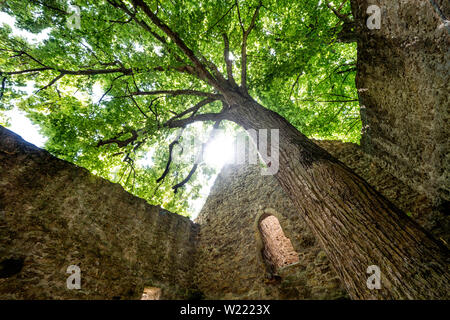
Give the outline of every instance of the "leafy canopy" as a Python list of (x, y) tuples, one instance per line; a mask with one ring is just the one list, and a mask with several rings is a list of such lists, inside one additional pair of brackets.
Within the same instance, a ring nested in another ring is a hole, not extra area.
[[(213, 123), (217, 126), (233, 128), (230, 124), (205, 117), (200, 125), (180, 121), (199, 115), (218, 113), (224, 107), (215, 87), (206, 79), (202, 70), (177, 41), (177, 36), (214, 78), (234, 74), (237, 83), (264, 106), (279, 113), (309, 137), (358, 142), (361, 125), (355, 85), (356, 44), (340, 41), (339, 37), (351, 18), (349, 1), (336, 4), (310, 0), (246, 0), (189, 0), (151, 1), (112, 0), (104, 1), (77, 0), (69, 2), (62, 0), (8, 0), (0, 9), (16, 19), (16, 26), (33, 33), (48, 32), (48, 38), (41, 42), (32, 43), (17, 35), (5, 24), (0, 28), (1, 111), (11, 110), (15, 106), (26, 112), (48, 138), (45, 148), (54, 155), (82, 166), (96, 174), (121, 184), (132, 193), (180, 214), (187, 214), (189, 201), (198, 197), (202, 186), (215, 170), (204, 164), (194, 171), (191, 163), (168, 163), (171, 147), (181, 141), (188, 131), (207, 139), (207, 126)], [(74, 11), (72, 4), (80, 8), (80, 28), (69, 28), (67, 22), (73, 21)], [(28, 96), (23, 88), (32, 81), (36, 91)], [(172, 187), (187, 178), (191, 179), (174, 193)], [(139, 162), (143, 157), (151, 161)]]

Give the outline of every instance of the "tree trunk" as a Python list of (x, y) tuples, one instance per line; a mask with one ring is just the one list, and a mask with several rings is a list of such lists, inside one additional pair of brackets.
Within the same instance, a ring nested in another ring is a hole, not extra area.
[[(266, 109), (250, 98), (233, 94), (230, 113), (231, 120), (248, 129), (279, 129), (280, 138), (279, 153), (279, 170), (276, 177), (286, 194), (290, 197), (317, 237), (352, 298), (357, 299), (440, 299), (447, 298), (450, 291), (450, 279), (447, 269), (450, 259), (447, 249), (442, 246), (408, 217), (347, 167), (311, 141), (275, 112)], [(367, 273), (367, 268), (372, 265), (378, 266), (381, 271), (381, 289), (368, 289), (367, 280), (371, 275)]]

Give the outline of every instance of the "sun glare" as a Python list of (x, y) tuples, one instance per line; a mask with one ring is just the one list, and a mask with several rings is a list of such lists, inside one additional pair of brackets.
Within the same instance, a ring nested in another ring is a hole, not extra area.
[(208, 143), (205, 148), (204, 159), (205, 163), (218, 169), (219, 169), (224, 165), (232, 162), (234, 153), (233, 140), (232, 136), (227, 135), (223, 132), (221, 132)]
[(25, 140), (29, 142), (34, 144), (39, 147), (43, 147), (47, 139), (46, 137), (42, 136), (39, 132), (39, 126), (34, 124), (27, 118), (25, 113), (20, 111), (16, 107), (12, 110), (4, 113), (10, 118), (10, 124), (9, 129), (19, 135)]

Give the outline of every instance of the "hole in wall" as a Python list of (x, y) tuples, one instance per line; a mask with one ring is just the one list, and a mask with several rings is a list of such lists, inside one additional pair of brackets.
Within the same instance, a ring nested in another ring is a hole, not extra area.
[(19, 273), (22, 269), (24, 264), (24, 259), (22, 258), (15, 259), (11, 258), (4, 260), (0, 262), (0, 278), (7, 278)]
[(161, 288), (153, 287), (145, 287), (141, 299), (142, 300), (160, 300), (161, 294)]
[(275, 271), (285, 266), (299, 262), (298, 254), (294, 249), (290, 240), (286, 237), (278, 220), (275, 216), (269, 215), (260, 220), (259, 224), (259, 228), (264, 246), (262, 251), (263, 257), (272, 268)]

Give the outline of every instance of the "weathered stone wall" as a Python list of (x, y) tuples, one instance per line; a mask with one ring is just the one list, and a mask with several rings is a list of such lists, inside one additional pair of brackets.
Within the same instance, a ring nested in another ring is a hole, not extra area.
[(372, 186), (400, 209), (406, 213), (412, 218), (435, 238), (447, 246), (450, 242), (450, 218), (438, 208), (434, 207), (433, 202), (425, 195), (418, 192), (392, 174), (387, 170), (373, 157), (364, 152), (358, 145), (350, 143), (344, 143), (336, 141), (317, 141), (315, 142), (325, 149), (336, 158), (340, 160), (356, 173), (366, 180)]
[[(201, 297), (199, 290), (207, 299), (339, 299), (347, 296), (328, 259), (302, 218), (282, 191), (274, 177), (260, 175), (260, 167), (227, 166), (220, 174), (197, 221), (200, 225), (195, 224), (185, 218), (150, 205), (124, 191), (121, 187), (94, 176), (86, 170), (55, 158), (45, 151), (25, 142), (18, 136), (0, 126), (0, 299), (140, 299), (145, 287), (162, 288), (162, 299)], [(316, 141), (320, 145), (366, 180), (378, 191), (411, 216), (438, 239), (447, 244), (450, 240), (448, 217), (433, 209), (431, 201), (382, 168), (356, 145), (334, 141)], [(266, 215), (273, 215), (278, 218), (284, 233), (290, 240), (299, 257), (299, 262), (274, 271), (263, 259), (263, 242), (257, 223)], [(78, 265), (81, 269), (81, 290), (66, 289), (67, 269), (68, 265)]]
[(259, 228), (263, 242), (264, 249), (263, 252), (263, 256), (268, 264), (276, 271), (275, 269), (296, 263), (299, 261), (298, 254), (294, 249), (290, 240), (285, 236), (281, 226), (277, 218), (273, 215), (269, 215), (260, 219)]
[[(256, 166), (239, 166), (231, 165), (225, 167), (219, 175), (203, 208), (196, 221), (200, 224), (199, 242), (197, 252), (196, 283), (207, 299), (333, 299), (347, 297), (336, 274), (332, 271), (327, 258), (304, 221), (296, 212), (290, 200), (286, 197), (273, 176), (260, 176), (260, 168)], [(290, 239), (295, 250), (299, 255), (299, 263), (282, 268), (275, 276), (272, 274), (270, 266), (266, 265), (262, 255), (263, 243), (258, 226), (259, 219), (265, 214), (271, 214), (277, 217), (286, 237)]]
[[(261, 176), (257, 166), (227, 166), (220, 173), (202, 210), (196, 221), (200, 224), (200, 230), (197, 254), (197, 281), (199, 288), (207, 298), (274, 299), (325, 299), (344, 298), (345, 294), (336, 275), (325, 254), (302, 218), (296, 211), (290, 200), (282, 191), (274, 177), (270, 176)], [(448, 218), (433, 211), (431, 201), (376, 164), (373, 158), (366, 154), (355, 144), (332, 141), (315, 141), (321, 146), (366, 180), (378, 191), (411, 216), (428, 231), (445, 244), (449, 242), (450, 231)], [(263, 214), (274, 214), (279, 220), (285, 234), (291, 241), (295, 250), (299, 255), (299, 263), (282, 269), (274, 280), (269, 269), (265, 264), (261, 253), (262, 247), (261, 237), (256, 223)]]
[[(438, 210), (444, 211), (450, 199), (450, 128), (449, 124), (450, 60), (450, 34), (430, 1), (404, 0), (399, 1), (385, 0), (352, 0), (353, 14), (357, 23), (358, 42), (357, 85), (360, 100), (363, 129), (362, 148), (382, 165), (383, 169), (388, 171), (416, 191), (427, 196)], [(381, 29), (369, 30), (365, 24), (369, 15), (365, 12), (371, 3), (381, 8)], [(450, 1), (433, 0), (448, 19), (450, 15)]]
[[(122, 187), (92, 175), (86, 170), (52, 156), (48, 153), (24, 141), (12, 132), (0, 127), (0, 299), (140, 299), (145, 287), (162, 287), (162, 299), (188, 298), (191, 291), (195, 244), (197, 228), (190, 220), (148, 204), (124, 191)], [(66, 271), (69, 264), (81, 267), (81, 290), (70, 290), (66, 289), (66, 280), (69, 275)]]

